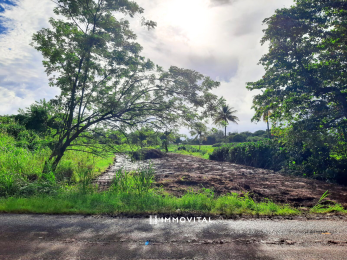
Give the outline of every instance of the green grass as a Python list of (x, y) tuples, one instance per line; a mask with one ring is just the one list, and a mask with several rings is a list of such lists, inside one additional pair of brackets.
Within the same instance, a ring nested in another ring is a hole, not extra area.
[(182, 154), (185, 155), (189, 155), (205, 159), (209, 159), (209, 154), (212, 153), (215, 148), (216, 147), (212, 147), (212, 145), (201, 145), (201, 146), (199, 151), (199, 145), (181, 145), (184, 146), (188, 149), (186, 150), (178, 150), (178, 147), (180, 146), (174, 145), (170, 145), (168, 148), (169, 152)]
[(97, 192), (97, 188), (90, 184), (91, 179), (86, 178), (74, 185), (58, 186), (51, 177), (48, 188), (56, 192), (44, 193), (34, 193), (30, 195), (20, 196), (4, 197), (0, 199), (0, 212), (25, 213), (72, 213), (76, 214), (135, 213), (170, 213), (179, 209), (183, 212), (200, 212), (231, 215), (235, 214), (284, 215), (299, 214), (298, 210), (292, 208), (287, 205), (278, 205), (268, 201), (260, 203), (255, 203), (246, 193), (243, 197), (236, 194), (231, 194), (218, 197), (209, 189), (204, 189), (200, 192), (189, 191), (181, 197), (176, 197), (166, 193), (161, 188), (153, 188), (155, 171), (150, 167), (145, 167), (133, 172), (127, 172), (120, 170), (117, 172), (109, 190), (102, 192)]
[[(244, 215), (275, 216), (301, 215), (301, 211), (288, 205), (280, 205), (268, 200), (260, 203), (256, 203), (247, 195), (241, 196), (235, 193), (230, 194), (218, 197), (215, 197), (211, 191), (207, 189), (199, 193), (188, 192), (181, 197), (175, 197), (153, 189), (147, 191), (142, 193), (127, 191), (118, 191), (114, 190), (101, 192), (90, 190), (86, 193), (75, 187), (59, 192), (56, 196), (38, 195), (25, 198), (18, 197), (0, 198), (0, 212), (5, 213), (36, 213), (59, 214), (106, 214), (129, 213), (144, 213), (148, 214), (169, 213), (175, 213), (178, 208), (181, 212), (200, 213), (206, 213), (229, 216), (242, 214)], [(312, 210), (309, 213), (325, 213), (338, 212), (346, 215), (347, 213), (340, 204)]]
[(103, 157), (95, 156), (89, 153), (74, 151), (66, 151), (55, 172), (46, 175), (42, 173), (45, 162), (52, 151), (47, 147), (42, 147), (31, 151), (25, 148), (18, 146), (14, 138), (4, 133), (0, 133), (0, 196), (4, 196), (20, 194), (31, 194), (36, 192), (45, 190), (49, 193), (49, 189), (57, 186), (59, 181), (66, 180), (74, 182), (86, 181), (86, 177), (90, 178), (94, 178), (101, 174), (112, 163), (114, 158), (114, 154), (110, 153)]
[(77, 214), (106, 214), (129, 213), (172, 213), (179, 209), (183, 212), (196, 212), (229, 215), (239, 214), (254, 215), (298, 215), (300, 211), (285, 205), (279, 205), (269, 202), (256, 203), (248, 197), (241, 197), (236, 194), (232, 194), (214, 198), (210, 191), (206, 190), (201, 193), (194, 193), (190, 192), (179, 198), (169, 195), (162, 195), (153, 190), (140, 194), (129, 192), (113, 192), (115, 191), (83, 193), (78, 190), (60, 192), (58, 196), (35, 196), (27, 198), (17, 198), (13, 197), (5, 199), (0, 199), (0, 212), (13, 213), (32, 213)]

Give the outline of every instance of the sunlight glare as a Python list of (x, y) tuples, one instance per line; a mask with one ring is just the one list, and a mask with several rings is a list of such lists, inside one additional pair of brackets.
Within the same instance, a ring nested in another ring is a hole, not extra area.
[(210, 22), (209, 19), (209, 8), (208, 6), (209, 2), (205, 0), (177, 0), (168, 2), (165, 6), (165, 10), (163, 16), (167, 26), (171, 26), (176, 29), (180, 30), (181, 34), (182, 35), (174, 37), (176, 40), (180, 40), (192, 42), (198, 42), (203, 40), (207, 38), (207, 33)]

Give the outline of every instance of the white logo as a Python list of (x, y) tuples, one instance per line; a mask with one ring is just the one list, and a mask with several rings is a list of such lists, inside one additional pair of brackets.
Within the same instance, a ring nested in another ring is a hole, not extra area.
[(210, 216), (207, 220), (206, 217), (175, 217), (164, 217), (158, 218), (157, 215), (150, 215), (150, 224), (158, 224), (158, 222), (163, 223), (176, 223), (183, 222), (181, 223), (190, 222), (206, 223), (211, 222)]

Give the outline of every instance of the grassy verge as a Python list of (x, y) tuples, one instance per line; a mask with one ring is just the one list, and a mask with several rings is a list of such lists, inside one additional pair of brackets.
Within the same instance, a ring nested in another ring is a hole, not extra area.
[(154, 191), (150, 191), (140, 195), (135, 193), (119, 192), (95, 192), (86, 194), (76, 190), (74, 191), (66, 191), (54, 196), (35, 196), (27, 198), (17, 198), (13, 197), (0, 199), (0, 212), (13, 213), (38, 213), (61, 214), (103, 214), (132, 213), (172, 213), (179, 209), (182, 212), (196, 212), (229, 215), (241, 214), (252, 215), (298, 215), (300, 211), (285, 205), (280, 205), (270, 202), (255, 203), (250, 197), (241, 197), (236, 194), (232, 194), (214, 198), (209, 191), (198, 193), (188, 193), (179, 198), (168, 195), (162, 195)]
[[(300, 215), (301, 211), (288, 205), (280, 205), (270, 201), (257, 203), (247, 196), (241, 197), (237, 194), (230, 194), (214, 198), (208, 190), (201, 193), (188, 193), (179, 198), (169, 195), (163, 195), (153, 191), (147, 192), (140, 195), (135, 193), (119, 192), (95, 192), (86, 194), (77, 190), (71, 190), (60, 193), (55, 196), (34, 196), (27, 198), (19, 198), (13, 197), (0, 199), (0, 212), (5, 213), (37, 213), (60, 214), (112, 214), (125, 213), (136, 214), (140, 213), (157, 214), (170, 214), (175, 213), (179, 209), (181, 213), (205, 213), (230, 216), (239, 214), (248, 215), (271, 216), (277, 216)], [(309, 213), (327, 213), (338, 212), (343, 214), (347, 214), (347, 210), (344, 210), (340, 205), (328, 206), (330, 207), (311, 210)]]
[[(280, 205), (268, 200), (257, 203), (247, 194), (240, 195), (233, 193), (217, 197), (212, 190), (207, 189), (203, 189), (199, 192), (189, 191), (181, 197), (176, 197), (165, 192), (159, 188), (153, 188), (154, 180), (154, 171), (149, 167), (133, 172), (126, 172), (119, 170), (109, 190), (102, 192), (97, 192), (97, 188), (90, 185), (83, 185), (83, 182), (72, 186), (60, 187), (55, 193), (45, 194), (38, 193), (32, 196), (23, 197), (9, 197), (0, 199), (0, 212), (13, 213), (38, 213), (61, 214), (117, 214), (121, 213), (170, 214), (174, 213), (179, 209), (181, 213), (204, 213), (229, 216), (242, 214), (247, 215), (296, 215), (301, 214), (301, 211), (288, 205)], [(317, 213), (336, 212), (347, 213), (340, 205), (330, 206), (326, 209), (321, 205), (317, 205), (313, 211)]]

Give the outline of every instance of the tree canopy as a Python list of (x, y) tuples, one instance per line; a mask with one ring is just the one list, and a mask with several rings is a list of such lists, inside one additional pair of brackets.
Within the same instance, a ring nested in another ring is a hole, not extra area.
[(260, 62), (264, 67), (266, 72), (262, 79), (247, 84), (248, 90), (259, 90), (263, 92), (254, 98), (253, 107), (257, 111), (252, 120), (259, 120), (266, 111), (272, 110), (271, 119), (281, 121), (303, 123), (312, 130), (321, 128), (332, 129), (340, 127), (346, 128), (347, 124), (347, 71), (346, 66), (347, 58), (346, 54), (347, 46), (346, 26), (347, 22), (347, 2), (336, 0), (296, 0), (292, 7), (276, 10), (275, 15), (262, 21), (267, 25), (261, 43), (269, 43), (269, 51), (261, 58)]

